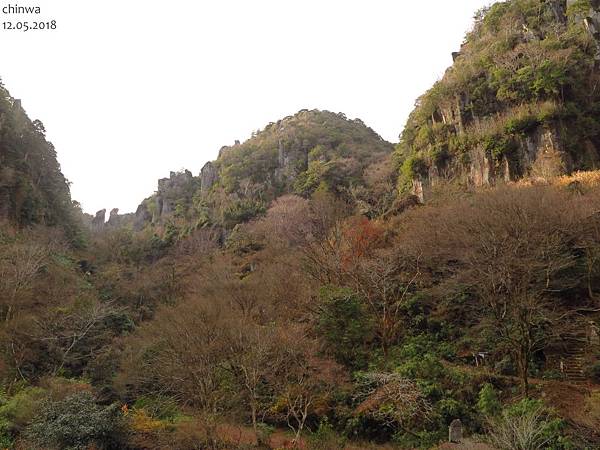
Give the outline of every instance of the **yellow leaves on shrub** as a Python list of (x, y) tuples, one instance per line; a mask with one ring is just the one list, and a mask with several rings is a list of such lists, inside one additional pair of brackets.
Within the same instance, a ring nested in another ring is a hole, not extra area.
[(276, 398), (276, 399), (274, 403), (271, 407), (270, 409), (272, 413), (281, 413), (285, 411), (287, 407), (288, 401), (288, 396), (286, 395), (281, 395)]
[(574, 189), (583, 193), (588, 189), (592, 189), (600, 186), (600, 170), (596, 170), (592, 171), (583, 171), (575, 172), (569, 175), (564, 175), (548, 179), (532, 177), (524, 178), (514, 184), (518, 187), (528, 187), (536, 185), (549, 185), (569, 189)]
[(595, 171), (582, 171), (560, 177), (556, 180), (556, 184), (560, 186), (565, 187), (572, 185), (573, 183), (577, 183), (586, 188), (592, 188), (600, 186), (600, 169)]
[(151, 434), (163, 432), (172, 427), (169, 423), (153, 418), (146, 413), (143, 409), (135, 409), (131, 410), (127, 409), (126, 415), (130, 418), (130, 426), (133, 431), (138, 433)]

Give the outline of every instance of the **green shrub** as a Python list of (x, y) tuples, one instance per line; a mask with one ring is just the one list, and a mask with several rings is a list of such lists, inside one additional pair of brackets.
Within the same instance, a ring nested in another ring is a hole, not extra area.
[(517, 135), (518, 134), (524, 134), (530, 131), (538, 125), (538, 120), (535, 116), (531, 115), (527, 115), (523, 116), (510, 118), (507, 122), (505, 126), (505, 131), (509, 134)]
[(268, 448), (271, 437), (275, 430), (276, 429), (272, 426), (262, 422), (257, 424), (257, 443), (260, 448), (264, 447)]
[(496, 161), (500, 161), (504, 157), (510, 157), (517, 148), (517, 145), (511, 136), (497, 135), (497, 134), (484, 137), (482, 142), (485, 151)]
[(404, 449), (429, 449), (433, 448), (441, 441), (446, 438), (447, 430), (428, 431), (424, 430), (413, 433), (409, 433), (403, 430), (401, 430), (394, 435), (393, 440), (394, 442)]
[(479, 393), (477, 405), (478, 409), (485, 415), (491, 417), (497, 416), (501, 410), (501, 404), (498, 398), (497, 392), (491, 384), (487, 383), (482, 387)]
[(19, 391), (13, 396), (9, 398), (3, 397), (0, 409), (0, 435), (11, 436), (22, 431), (37, 413), (41, 404), (46, 397), (47, 393), (44, 389), (35, 387), (28, 387)]
[(563, 114), (563, 110), (556, 103), (552, 102), (542, 102), (540, 106), (536, 116), (539, 123), (548, 123), (556, 119), (560, 118)]
[(414, 140), (413, 145), (418, 149), (425, 150), (429, 145), (433, 144), (434, 140), (434, 134), (432, 128), (426, 125), (420, 128), (417, 133)]
[(142, 409), (153, 418), (172, 421), (177, 418), (180, 414), (178, 406), (174, 400), (168, 397), (158, 396), (142, 396), (137, 398), (133, 406), (136, 409)]
[(351, 290), (339, 288), (332, 286), (326, 286), (321, 289), (320, 293), (321, 303), (318, 321), (318, 331), (324, 339), (330, 350), (338, 362), (354, 368), (365, 368), (368, 354), (366, 345), (373, 336), (373, 325), (361, 300)]
[(117, 404), (105, 407), (97, 404), (91, 394), (86, 391), (69, 396), (64, 400), (55, 402), (49, 401), (43, 405), (40, 414), (36, 416), (26, 431), (26, 436), (38, 445), (53, 446), (67, 450), (84, 450), (94, 445), (100, 449), (122, 449), (123, 429), (122, 418)]
[(319, 423), (318, 429), (309, 437), (309, 450), (334, 450), (338, 449), (341, 450), (346, 448), (346, 439), (340, 436), (336, 433), (326, 417)]
[(234, 201), (232, 204), (226, 206), (223, 212), (223, 222), (226, 227), (231, 228), (237, 224), (245, 222), (265, 213), (266, 207), (264, 203), (260, 201), (251, 199), (243, 199)]
[(433, 163), (436, 167), (440, 168), (444, 167), (451, 158), (447, 145), (436, 145), (431, 151), (431, 158)]
[(404, 162), (401, 168), (402, 175), (406, 180), (410, 180), (419, 176), (426, 176), (428, 173), (428, 165), (426, 161), (422, 156), (416, 154), (407, 158)]
[(483, 20), (483, 24), (485, 28), (493, 32), (497, 32), (505, 16), (510, 5), (509, 3), (501, 2), (492, 5), (485, 13)]
[(450, 360), (456, 356), (456, 350), (452, 343), (440, 341), (430, 334), (420, 334), (418, 335), (407, 336), (398, 350), (398, 356), (404, 360), (411, 359), (419, 359), (426, 354), (438, 356)]
[(577, 0), (569, 5), (567, 11), (567, 16), (572, 17), (584, 16), (588, 14), (592, 6), (590, 0)]

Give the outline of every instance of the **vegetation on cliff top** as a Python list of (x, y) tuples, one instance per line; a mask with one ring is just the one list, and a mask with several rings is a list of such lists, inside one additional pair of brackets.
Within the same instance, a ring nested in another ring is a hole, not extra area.
[[(586, 29), (582, 19), (589, 12), (592, 5), (589, 1), (579, 1), (567, 9), (565, 1), (513, 0), (497, 3), (477, 13), (473, 30), (469, 32), (453, 65), (433, 87), (419, 99), (402, 133), (396, 154), (403, 164), (400, 183), (404, 186), (415, 177), (427, 177), (431, 170), (437, 170), (440, 175), (450, 177), (464, 174), (471, 161), (473, 150), (479, 147), (496, 166), (506, 158), (514, 178), (528, 175), (527, 168), (519, 167), (515, 157), (520, 138), (529, 134), (538, 127), (550, 129), (560, 136), (561, 145), (570, 159), (570, 169), (590, 169), (596, 166), (598, 159), (597, 150), (600, 146), (600, 124), (598, 120), (600, 97), (597, 88), (599, 77), (596, 66), (597, 42)], [(595, 150), (589, 155), (590, 144)]]

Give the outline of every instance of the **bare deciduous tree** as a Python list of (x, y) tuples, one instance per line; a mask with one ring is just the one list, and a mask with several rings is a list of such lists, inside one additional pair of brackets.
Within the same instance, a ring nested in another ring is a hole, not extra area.
[(363, 374), (359, 380), (356, 398), (360, 403), (357, 409), (357, 413), (366, 414), (389, 426), (399, 426), (406, 430), (412, 421), (417, 420), (424, 421), (428, 420), (432, 412), (432, 407), (416, 384), (397, 373), (371, 373)]
[(31, 288), (36, 277), (46, 264), (55, 246), (53, 242), (39, 242), (30, 236), (16, 242), (2, 245), (2, 250), (0, 253), (0, 295), (2, 298), (2, 305), (4, 320), (9, 321), (13, 316), (21, 295)]
[(524, 392), (528, 393), (528, 374), (533, 355), (559, 334), (576, 325), (573, 321), (565, 320), (574, 308), (561, 306), (561, 295), (576, 287), (581, 278), (576, 274), (577, 261), (574, 233), (580, 229), (581, 211), (575, 211), (569, 194), (550, 188), (535, 188), (523, 189), (505, 188), (478, 195), (474, 198), (435, 210), (416, 212), (407, 227), (405, 240), (423, 254), (429, 268), (445, 274), (449, 289), (453, 290), (458, 285), (470, 290), (478, 300), (470, 312), (479, 316), (480, 323), (492, 328), (500, 345), (498, 349), (512, 355), (522, 382)]
[[(89, 359), (93, 356), (90, 352), (97, 347), (101, 337), (107, 332), (104, 325), (105, 320), (120, 311), (112, 303), (95, 301), (91, 300), (88, 304), (76, 305), (70, 309), (64, 308), (46, 317), (35, 319), (37, 327), (37, 340), (42, 342), (57, 355), (57, 360), (52, 371), (52, 375), (58, 375), (68, 362), (73, 352), (79, 350), (84, 353), (78, 357)], [(84, 350), (78, 348), (85, 342), (89, 342), (88, 348)]]

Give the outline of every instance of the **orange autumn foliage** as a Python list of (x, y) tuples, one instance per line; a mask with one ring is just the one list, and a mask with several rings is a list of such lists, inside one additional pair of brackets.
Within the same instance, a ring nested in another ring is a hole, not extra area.
[(371, 256), (373, 251), (382, 244), (384, 237), (385, 229), (376, 222), (364, 217), (353, 217), (348, 220), (343, 229), (344, 248), (342, 252), (342, 267), (346, 269), (355, 264), (362, 259)]

